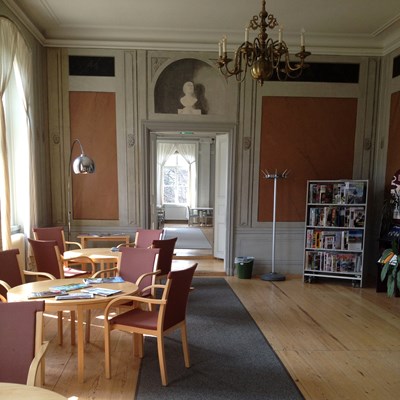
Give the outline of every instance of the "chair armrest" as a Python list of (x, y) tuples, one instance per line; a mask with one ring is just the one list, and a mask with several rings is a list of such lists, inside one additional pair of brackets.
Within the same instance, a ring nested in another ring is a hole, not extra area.
[(140, 303), (144, 304), (157, 305), (161, 305), (166, 304), (166, 300), (157, 299), (140, 297), (141, 296), (130, 296), (126, 295), (128, 296), (121, 296), (117, 298), (110, 301), (105, 309), (104, 314), (104, 319), (108, 321), (108, 316), (111, 308), (116, 306), (116, 304), (120, 303), (133, 302), (137, 307), (138, 305), (138, 308)]
[[(7, 291), (11, 289), (11, 286), (6, 282), (2, 280), (0, 280), (0, 286), (3, 286), (6, 290)], [(7, 300), (4, 296), (0, 295), (0, 302), (6, 303), (7, 301)]]
[[(139, 286), (141, 282), (145, 277), (153, 275), (158, 275), (161, 271), (162, 270), (158, 270), (140, 275), (137, 279), (135, 283)], [(149, 288), (152, 286), (147, 287)]]
[(127, 247), (135, 247), (136, 245), (136, 243), (134, 242), (127, 243), (123, 242), (125, 243), (121, 243), (116, 246), (116, 248)]
[(42, 343), (40, 349), (36, 354), (34, 358), (31, 363), (28, 373), (27, 384), (29, 386), (35, 386), (36, 377), (40, 363), (47, 350), (49, 343), (48, 341)]
[(4, 287), (7, 291), (11, 289), (11, 286), (6, 282), (2, 280), (0, 280), (0, 285)]
[(65, 244), (68, 245), (73, 245), (78, 247), (78, 248), (82, 249), (82, 245), (78, 242), (69, 241), (65, 241)]
[(91, 271), (88, 271), (89, 273), (94, 274), (96, 270), (96, 268), (95, 264), (92, 260), (92, 259), (86, 256), (81, 256), (73, 258), (65, 258), (65, 257), (61, 255), (61, 258), (63, 262), (63, 265), (66, 266), (65, 263), (72, 262), (72, 263), (89, 264), (91, 265)]
[(98, 271), (91, 276), (91, 278), (96, 278), (101, 275), (112, 271), (116, 271), (119, 269), (116, 267), (114, 267), (112, 268)]
[(56, 279), (53, 275), (49, 273), (33, 271), (23, 270), (24, 275), (39, 276), (41, 276), (51, 280), (55, 280)]

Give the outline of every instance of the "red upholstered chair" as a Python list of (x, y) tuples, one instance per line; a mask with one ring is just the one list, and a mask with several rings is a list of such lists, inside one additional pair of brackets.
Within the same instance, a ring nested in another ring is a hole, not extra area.
[(153, 240), (152, 248), (157, 248), (160, 250), (159, 253), (157, 268), (161, 272), (157, 275), (156, 280), (159, 281), (167, 276), (171, 269), (172, 261), (174, 253), (175, 245), (178, 238), (170, 238), (172, 239), (157, 240)]
[(19, 265), (17, 256), (19, 253), (19, 249), (9, 249), (11, 250), (0, 251), (0, 301), (5, 302), (7, 301), (7, 291), (11, 288), (25, 283), (25, 275), (32, 275), (36, 276), (47, 277), (47, 274), (43, 274), (33, 271), (21, 270)]
[[(79, 242), (66, 241), (63, 227), (56, 226), (54, 227), (47, 227), (33, 228), (34, 239), (39, 240), (55, 240), (59, 249), (60, 254), (64, 257), (64, 253), (69, 250), (69, 246), (74, 246), (80, 249), (83, 248)], [(80, 264), (87, 265), (86, 263), (88, 262), (86, 257), (80, 257), (73, 259), (68, 259), (64, 264), (71, 266)], [(95, 271), (91, 271), (92, 275)]]
[[(84, 277), (90, 276), (89, 272), (63, 266), (63, 258), (60, 253), (58, 245), (56, 240), (40, 240), (28, 239), (32, 249), (35, 260), (37, 271), (47, 275), (48, 279), (58, 279)], [(61, 310), (58, 314), (58, 335), (59, 344), (61, 345), (63, 341), (62, 328), (62, 314)], [(71, 343), (75, 344), (75, 315), (74, 311), (71, 311)], [(94, 273), (95, 269), (95, 265), (90, 258), (85, 258), (85, 262), (92, 266), (91, 273)], [(87, 337), (89, 337), (89, 327), (87, 327)], [(87, 317), (90, 318), (90, 312), (87, 310)]]
[(0, 365), (0, 382), (5, 382), (31, 385), (40, 384), (39, 376), (42, 380), (43, 376), (37, 373), (40, 372), (39, 366), (47, 348), (48, 342), (42, 342), (43, 330), (43, 319), (44, 301), (23, 301), (25, 302), (5, 303), (0, 303)]
[(135, 241), (131, 243), (127, 244), (123, 243), (117, 246), (119, 248), (127, 246), (139, 248), (147, 248), (151, 246), (154, 240), (158, 240), (162, 239), (164, 233), (163, 229), (159, 230), (151, 229), (138, 229), (136, 232), (135, 237)]
[[(188, 369), (190, 366), (189, 352), (187, 338), (186, 319), (186, 309), (188, 297), (193, 276), (197, 263), (191, 267), (186, 269), (169, 272), (165, 285), (154, 285), (155, 288), (163, 289), (161, 299), (147, 298), (143, 298), (136, 296), (123, 296), (110, 302), (106, 308), (104, 314), (105, 328), (105, 373), (107, 378), (111, 377), (110, 332), (113, 330), (120, 330), (134, 334), (134, 353), (143, 359), (143, 345), (144, 335), (151, 335), (157, 337), (158, 347), (158, 353), (162, 384), (166, 386), (168, 383), (164, 349), (164, 335), (172, 331), (180, 328), (185, 365)], [(138, 307), (108, 319), (111, 308), (116, 306), (120, 301), (132, 301), (136, 303)], [(151, 307), (147, 310), (141, 308), (140, 304), (145, 304)]]
[(122, 277), (125, 281), (134, 282), (138, 285), (140, 295), (150, 295), (150, 290), (142, 294), (142, 290), (148, 286), (153, 284), (156, 274), (158, 273), (157, 268), (159, 253), (159, 249), (140, 248), (128, 247), (121, 247), (120, 249), (121, 255), (117, 264), (117, 267), (97, 272), (93, 277), (96, 277), (104, 273), (108, 273), (111, 271), (115, 271), (117, 275)]
[(81, 276), (87, 276), (95, 273), (95, 265), (91, 259), (87, 257), (82, 257), (78, 258), (92, 267), (90, 271), (76, 269), (64, 266), (64, 261), (63, 257), (60, 253), (57, 241), (55, 240), (42, 240), (28, 239), (32, 249), (36, 264), (37, 270), (38, 272), (42, 272), (50, 274), (49, 279), (56, 279), (73, 278)]

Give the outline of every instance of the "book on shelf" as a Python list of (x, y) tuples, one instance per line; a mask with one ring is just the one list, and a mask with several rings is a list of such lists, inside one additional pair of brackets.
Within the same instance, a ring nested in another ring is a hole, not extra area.
[(73, 283), (69, 284), (57, 286), (49, 287), (50, 291), (71, 291), (81, 289), (90, 286), (89, 284), (85, 283), (80, 283), (72, 284)]
[(92, 294), (101, 296), (106, 297), (114, 295), (122, 292), (122, 290), (113, 289), (105, 288), (85, 288), (87, 289), (82, 289), (82, 292), (86, 293), (90, 293)]
[(63, 295), (67, 294), (67, 291), (59, 290), (47, 290), (49, 291), (44, 291), (34, 292), (30, 293), (27, 298), (30, 299), (49, 298), (55, 297), (59, 295)]
[(86, 284), (95, 284), (114, 283), (122, 283), (126, 281), (121, 277), (119, 276), (114, 276), (116, 277), (112, 277), (94, 278), (84, 278), (83, 281)]
[(364, 182), (354, 181), (350, 181), (345, 183), (346, 197), (346, 203), (349, 204), (361, 204), (365, 203), (366, 199), (366, 195), (365, 184)]
[(70, 300), (89, 299), (93, 299), (95, 294), (91, 293), (77, 292), (79, 293), (69, 293), (65, 295), (60, 295), (55, 297), (56, 300)]
[(347, 245), (347, 249), (349, 250), (356, 251), (360, 251), (362, 250), (363, 238), (363, 232), (359, 230), (350, 230), (349, 232), (348, 230)]

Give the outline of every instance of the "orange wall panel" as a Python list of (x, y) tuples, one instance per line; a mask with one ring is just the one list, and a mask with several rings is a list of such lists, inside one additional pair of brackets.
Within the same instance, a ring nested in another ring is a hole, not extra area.
[[(262, 118), (260, 152), (260, 166), (261, 170), (276, 171), (281, 172), (286, 169), (290, 170), (288, 178), (277, 180), (277, 197), (276, 222), (289, 222), (304, 221), (305, 217), (306, 185), (307, 180), (314, 179), (352, 179), (357, 109), (357, 99), (341, 98), (263, 97), (262, 106)], [(260, 170), (258, 221), (263, 222), (272, 221), (273, 197), (273, 180), (264, 179)]]
[[(72, 207), (74, 219), (103, 220), (119, 220), (118, 197), (117, 149), (116, 140), (116, 104), (115, 93), (91, 92), (70, 92), (70, 115), (71, 145), (74, 139), (79, 139), (86, 154), (94, 160), (96, 169), (94, 174), (80, 175), (72, 174)], [(77, 143), (74, 147), (73, 159), (81, 153)]]
[(392, 93), (391, 100), (390, 119), (389, 134), (387, 156), (386, 173), (385, 186), (389, 191), (390, 186), (393, 176), (400, 168), (399, 150), (400, 148), (400, 92)]

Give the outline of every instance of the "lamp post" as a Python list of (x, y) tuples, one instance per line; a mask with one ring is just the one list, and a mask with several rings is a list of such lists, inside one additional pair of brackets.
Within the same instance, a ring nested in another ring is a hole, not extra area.
[[(95, 172), (95, 165), (93, 160), (85, 154), (81, 143), (79, 139), (75, 139), (72, 143), (70, 153), (68, 168), (67, 196), (68, 210), (67, 221), (68, 219), (68, 240), (70, 240), (71, 230), (72, 209), (71, 188), (71, 167), (75, 174), (90, 174)], [(72, 161), (72, 155), (74, 147), (77, 142), (80, 146), (81, 154)]]

